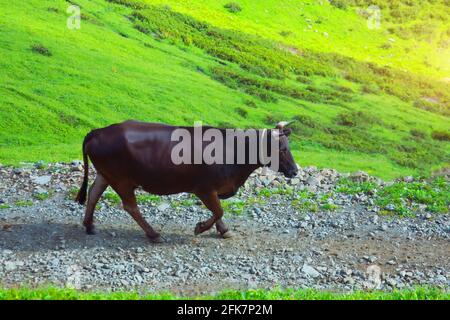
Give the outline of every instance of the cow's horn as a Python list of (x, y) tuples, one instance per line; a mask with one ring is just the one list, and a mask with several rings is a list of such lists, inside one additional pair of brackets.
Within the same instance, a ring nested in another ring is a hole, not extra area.
[(290, 121), (282, 121), (278, 123), (276, 127), (280, 129), (284, 129), (283, 128), (288, 126), (294, 122), (296, 121), (294, 120)]

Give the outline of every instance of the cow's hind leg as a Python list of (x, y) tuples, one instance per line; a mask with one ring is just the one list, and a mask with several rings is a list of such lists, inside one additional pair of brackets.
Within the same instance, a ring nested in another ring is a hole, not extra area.
[(158, 243), (162, 242), (162, 240), (159, 233), (154, 230), (147, 222), (143, 217), (137, 205), (136, 196), (135, 198), (134, 190), (125, 191), (116, 190), (121, 198), (122, 199), (123, 207), (133, 218), (144, 231), (147, 237), (153, 242)]
[(209, 192), (207, 193), (200, 193), (196, 194), (205, 205), (213, 214), (211, 218), (203, 222), (199, 222), (196, 226), (194, 233), (197, 235), (209, 229), (215, 224), (218, 231), (225, 239), (231, 236), (231, 234), (226, 226), (221, 219), (223, 215), (223, 210), (221, 206), (219, 198), (216, 192)]
[(218, 219), (216, 222), (216, 229), (219, 234), (224, 238), (231, 238), (233, 235), (231, 231), (229, 229), (225, 224), (222, 219)]
[(88, 197), (83, 224), (86, 229), (86, 233), (91, 235), (95, 233), (93, 222), (93, 217), (95, 208), (98, 201), (105, 190), (107, 188), (108, 184), (104, 177), (97, 173), (95, 180), (91, 187), (89, 191)]

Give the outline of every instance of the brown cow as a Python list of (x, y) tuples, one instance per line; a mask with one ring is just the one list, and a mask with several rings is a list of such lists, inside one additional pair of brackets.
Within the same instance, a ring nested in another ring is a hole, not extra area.
[[(135, 121), (128, 121), (92, 131), (85, 137), (83, 144), (84, 179), (76, 199), (81, 204), (85, 204), (88, 182), (88, 156), (96, 170), (96, 178), (90, 189), (83, 223), (88, 234), (94, 234), (93, 215), (95, 207), (102, 194), (109, 185), (115, 190), (122, 200), (123, 207), (136, 221), (151, 241), (156, 242), (161, 242), (160, 234), (149, 225), (142, 216), (138, 208), (134, 191), (139, 187), (152, 194), (161, 195), (175, 194), (184, 192), (195, 194), (213, 214), (211, 218), (196, 225), (195, 230), (196, 235), (208, 230), (215, 224), (218, 232), (225, 238), (231, 235), (227, 227), (222, 220), (223, 212), (219, 199), (223, 199), (233, 196), (255, 169), (264, 166), (260, 161), (252, 165), (247, 154), (245, 164), (174, 164), (171, 158), (172, 149), (178, 143), (171, 138), (173, 131), (182, 128), (193, 134), (194, 127), (180, 127), (154, 123), (147, 123)], [(287, 137), (292, 131), (284, 127), (289, 123), (283, 122), (277, 125), (276, 130), (268, 130), (271, 139), (266, 139), (269, 145), (274, 142), (274, 136), (278, 137), (279, 145), (279, 171), (289, 178), (296, 175), (298, 170), (289, 149)], [(249, 143), (246, 139), (245, 150), (249, 150)], [(225, 129), (219, 129), (225, 135)], [(206, 144), (202, 143), (203, 149)], [(206, 129), (212, 127), (202, 127)]]

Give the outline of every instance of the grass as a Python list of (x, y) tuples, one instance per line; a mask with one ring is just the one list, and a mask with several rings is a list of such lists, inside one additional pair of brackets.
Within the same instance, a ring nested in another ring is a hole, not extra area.
[(54, 193), (54, 191), (46, 191), (48, 192), (39, 193), (35, 193), (32, 195), (34, 199), (41, 200), (41, 201), (49, 199)]
[(351, 195), (362, 194), (373, 195), (376, 204), (382, 208), (382, 213), (386, 214), (390, 214), (394, 213), (401, 216), (414, 216), (416, 212), (424, 210), (431, 213), (442, 214), (448, 214), (450, 206), (450, 183), (440, 176), (429, 181), (417, 179), (413, 182), (408, 182), (398, 181), (382, 186), (378, 186), (372, 182), (354, 182), (347, 178), (344, 178), (339, 181), (336, 190), (337, 192)]
[(407, 183), (405, 182), (397, 182), (382, 188), (377, 195), (376, 202), (379, 206), (384, 207), (388, 205), (393, 205), (393, 211), (401, 215), (409, 215), (418, 210), (419, 205), (423, 205), (428, 212), (446, 214), (449, 212), (450, 204), (450, 183), (442, 178), (437, 178), (432, 183), (418, 182)]
[(30, 200), (19, 200), (14, 203), (16, 205), (14, 206), (23, 207), (28, 207), (33, 205), (33, 202)]
[[(162, 200), (161, 196), (150, 194), (137, 194), (136, 197), (137, 203), (141, 205), (150, 204), (155, 205), (161, 202)], [(108, 188), (103, 194), (102, 197), (110, 204), (115, 205), (119, 205), (121, 204), (121, 200), (118, 194), (109, 187)], [(71, 195), (75, 194), (77, 193), (71, 193)]]
[(343, 178), (338, 181), (337, 189), (336, 191), (340, 193), (348, 194), (352, 195), (360, 193), (369, 194), (371, 194), (376, 190), (377, 186), (375, 183), (371, 182), (362, 182), (360, 183), (354, 182), (348, 178)]
[(391, 292), (383, 292), (379, 291), (369, 292), (335, 293), (331, 292), (308, 289), (295, 290), (291, 289), (253, 290), (241, 291), (227, 290), (214, 295), (208, 295), (193, 297), (181, 297), (171, 293), (149, 294), (140, 294), (136, 292), (115, 292), (111, 293), (95, 292), (84, 292), (71, 289), (62, 289), (51, 287), (40, 289), (14, 288), (10, 289), (0, 289), (0, 300), (106, 300), (176, 300), (180, 299), (207, 300), (313, 300), (450, 300), (450, 295), (447, 291), (436, 288), (419, 288), (400, 290), (395, 290)]
[[(416, 18), (384, 2), (387, 18), (382, 30), (368, 30), (364, 16), (353, 10), (354, 3), (347, 0), (345, 8), (291, 1), (238, 1), (241, 11), (232, 13), (223, 6), (228, 2), (220, 1), (80, 0), (83, 17), (80, 30), (67, 30), (66, 1), (32, 0), (25, 3), (0, 3), (0, 56), (8, 57), (0, 62), (0, 163), (16, 165), (23, 161), (68, 161), (81, 158), (81, 140), (90, 129), (129, 119), (191, 125), (196, 119), (212, 125), (239, 127), (272, 127), (277, 120), (299, 119), (290, 143), (298, 164), (335, 168), (341, 171), (364, 170), (385, 179), (406, 175), (428, 175), (432, 170), (448, 165), (450, 146), (448, 139), (448, 84), (439, 79), (448, 75), (444, 48), (437, 50), (446, 31), (447, 15), (429, 17), (430, 12), (444, 12), (441, 1), (429, 2), (419, 10)], [(401, 27), (424, 26), (430, 20), (436, 23), (427, 39), (401, 38), (394, 31)], [(388, 50), (379, 47), (394, 38)], [(415, 47), (405, 60), (405, 49)], [(412, 135), (420, 127), (421, 133)], [(430, 60), (424, 65), (425, 56)]]

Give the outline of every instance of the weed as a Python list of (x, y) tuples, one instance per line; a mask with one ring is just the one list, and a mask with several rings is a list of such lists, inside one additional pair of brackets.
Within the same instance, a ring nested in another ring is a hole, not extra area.
[(19, 207), (26, 207), (34, 205), (32, 204), (34, 203), (30, 200), (19, 200), (15, 202), (15, 205)]
[(39, 54), (49, 57), (53, 55), (52, 54), (50, 50), (43, 45), (41, 44), (33, 44), (31, 48), (32, 51)]
[(232, 2), (225, 4), (224, 7), (225, 8), (230, 12), (232, 13), (236, 13), (242, 11), (242, 9), (240, 5), (238, 3), (234, 2)]

